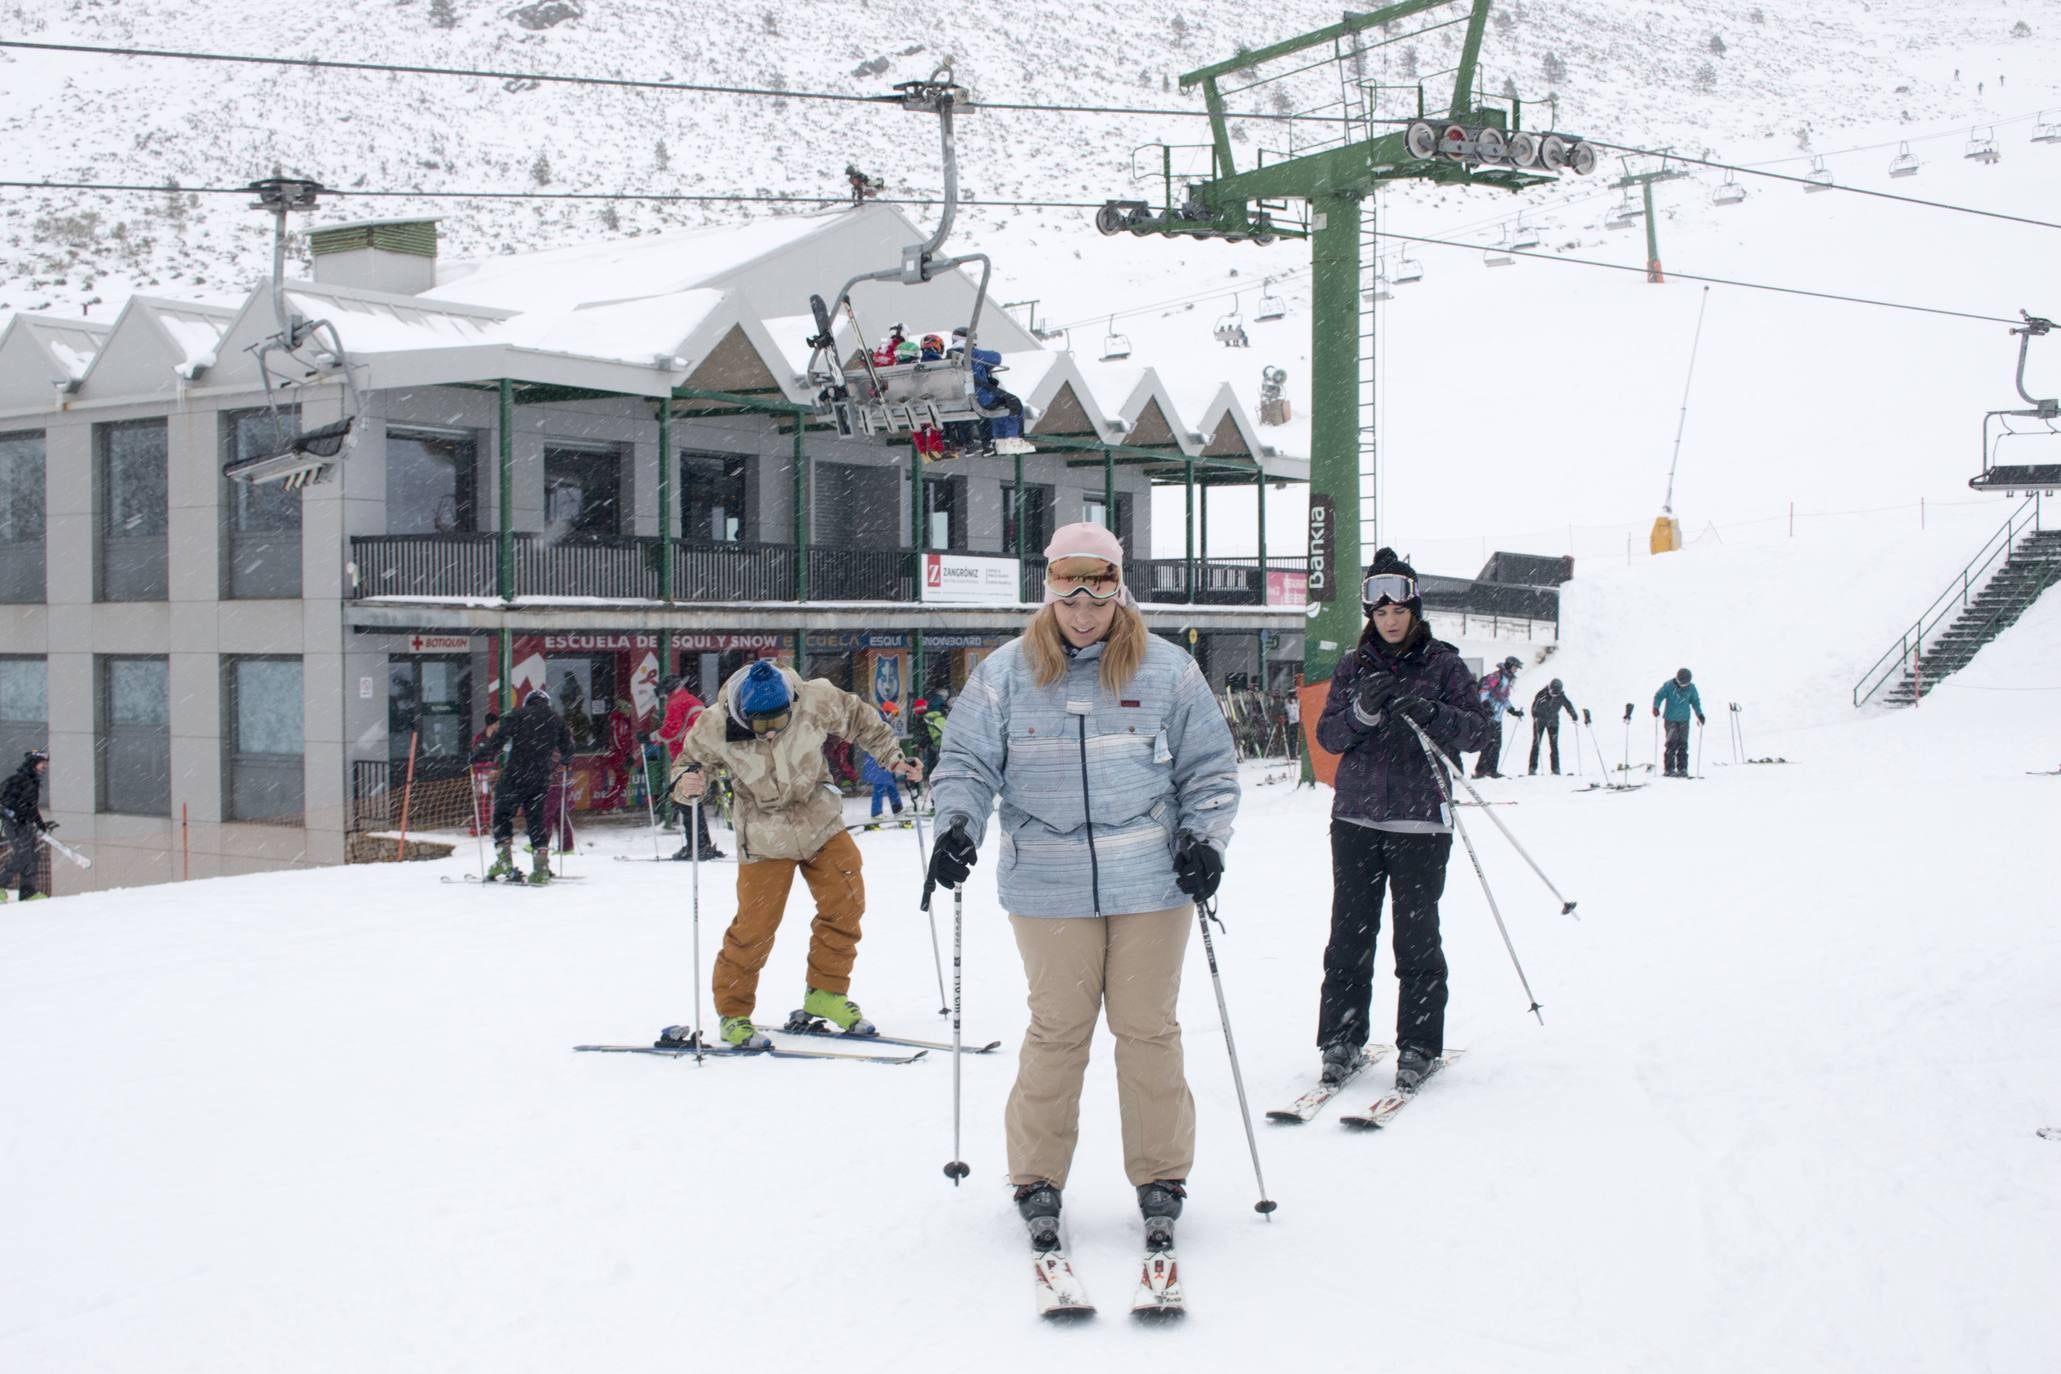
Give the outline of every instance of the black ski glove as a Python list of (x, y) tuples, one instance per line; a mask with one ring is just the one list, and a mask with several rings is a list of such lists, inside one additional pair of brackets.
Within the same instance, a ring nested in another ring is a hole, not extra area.
[(927, 875), (931, 883), (950, 889), (956, 888), (966, 880), (972, 867), (977, 863), (977, 848), (965, 829), (966, 822), (963, 817), (955, 817), (947, 829), (938, 836), (933, 848)]
[(1582, 708), (1582, 722), (1585, 727), (1592, 725), (1590, 713), (1587, 708)]
[(1197, 902), (1205, 902), (1215, 895), (1221, 880), (1224, 864), (1222, 854), (1206, 841), (1185, 831), (1179, 839), (1174, 858), (1174, 869), (1177, 888)]
[(1512, 717), (1521, 719), (1524, 718), (1524, 712), (1521, 708), (1510, 707), (1507, 713)]
[(59, 822), (52, 820), (40, 821), (40, 828), (44, 833), (53, 832), (59, 828)]
[(1375, 671), (1370, 673), (1357, 685), (1356, 707), (1364, 717), (1378, 720), (1401, 690), (1393, 674)]

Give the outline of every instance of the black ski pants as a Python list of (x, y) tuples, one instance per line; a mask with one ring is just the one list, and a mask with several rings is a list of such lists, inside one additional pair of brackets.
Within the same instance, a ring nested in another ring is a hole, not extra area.
[(1664, 748), (1664, 773), (1669, 776), (1688, 776), (1690, 720), (1664, 720), (1665, 739)]
[(1542, 739), (1550, 741), (1550, 767), (1553, 774), (1557, 775), (1561, 772), (1558, 721), (1556, 717), (1550, 721), (1534, 720), (1528, 768), (1530, 773), (1537, 774)]
[(546, 802), (550, 781), (548, 776), (536, 778), (511, 778), (504, 774), (495, 793), (493, 816), (493, 839), (497, 845), (510, 841), (513, 835), (516, 810), (524, 812), (531, 849), (543, 850), (549, 847), (550, 828)]
[(1502, 743), (1502, 722), (1492, 719), (1487, 736), (1487, 741), (1480, 753), (1473, 771), (1474, 778), (1500, 776), (1499, 771), (1500, 752)]
[(1361, 1047), (1368, 1039), (1373, 973), (1384, 889), (1393, 889), (1393, 945), (1399, 989), (1396, 1031), (1397, 1048), (1414, 1047), (1436, 1058), (1443, 1050), (1443, 1023), (1448, 994), (1447, 969), (1440, 937), (1438, 908), (1452, 845), (1451, 834), (1405, 834), (1379, 831), (1334, 818), (1331, 829), (1334, 892), (1330, 938), (1326, 948), (1317, 1042), (1320, 1047), (1338, 1041)]
[(18, 886), (21, 899), (37, 894), (38, 853), (35, 826), (29, 823), (0, 817), (0, 841), (8, 845), (4, 866), (0, 866), (0, 890)]

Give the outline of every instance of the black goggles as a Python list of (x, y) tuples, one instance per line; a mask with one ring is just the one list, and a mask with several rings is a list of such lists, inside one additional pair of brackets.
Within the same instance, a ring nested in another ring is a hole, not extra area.
[(1372, 607), (1385, 600), (1397, 603), (1405, 602), (1418, 596), (1415, 578), (1393, 573), (1369, 576), (1362, 582), (1361, 599), (1364, 605)]

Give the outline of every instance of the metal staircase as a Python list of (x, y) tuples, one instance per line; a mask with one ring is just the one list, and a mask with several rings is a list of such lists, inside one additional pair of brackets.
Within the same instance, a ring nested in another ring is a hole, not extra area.
[(1962, 668), (2024, 613), (2049, 588), (2061, 582), (2061, 530), (2040, 528), (2040, 497), (2030, 497), (1908, 632), (1871, 667), (1854, 689), (1854, 704), (1859, 707), (1880, 692), (1884, 705), (1895, 707), (1914, 705), (1943, 679)]

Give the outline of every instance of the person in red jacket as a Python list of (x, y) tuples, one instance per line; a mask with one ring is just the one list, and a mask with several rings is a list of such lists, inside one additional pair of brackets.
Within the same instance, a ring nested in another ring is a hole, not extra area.
[[(657, 735), (667, 746), (669, 762), (668, 779), (675, 777), (684, 739), (705, 708), (704, 703), (687, 688), (683, 679), (673, 678), (662, 686), (665, 702), (665, 715)], [(695, 856), (695, 841), (685, 828), (691, 821), (698, 831), (699, 856), (704, 859), (726, 859), (726, 853), (715, 846), (709, 832), (703, 807), (697, 799), (680, 818), (686, 842), (671, 858), (688, 862)]]
[(627, 809), (632, 798), (631, 779), (637, 758), (638, 750), (632, 702), (626, 698), (619, 698), (608, 720), (608, 744), (604, 766), (605, 785), (603, 797), (596, 809)]

